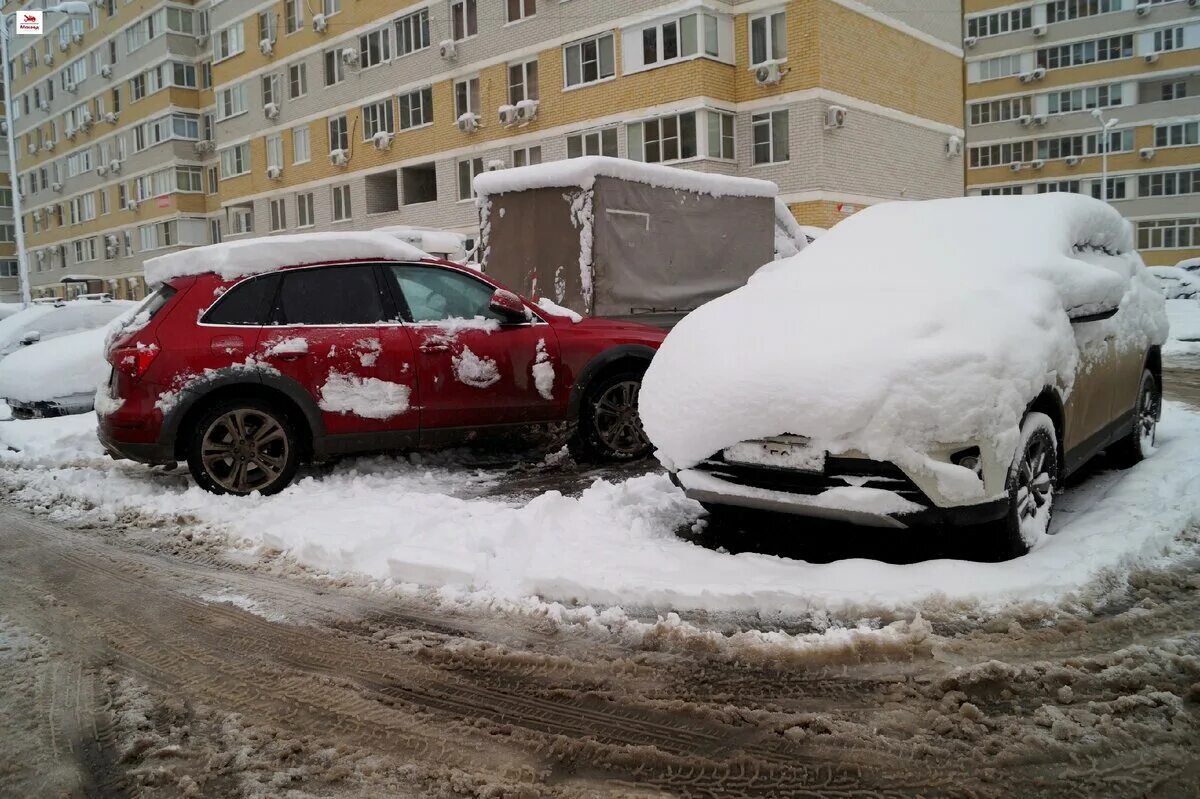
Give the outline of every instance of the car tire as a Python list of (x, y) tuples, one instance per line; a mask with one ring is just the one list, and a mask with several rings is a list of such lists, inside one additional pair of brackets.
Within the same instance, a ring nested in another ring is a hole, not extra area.
[(1006, 560), (1026, 554), (1035, 543), (1049, 532), (1055, 490), (1058, 483), (1060, 459), (1058, 436), (1052, 420), (1043, 413), (1031, 412), (1023, 419), (1020, 430), (1020, 440), (1008, 473), (1007, 486), (1009, 505), (1007, 515), (997, 522), (994, 539), (1000, 559)]
[(1157, 423), (1161, 417), (1161, 390), (1153, 373), (1148, 369), (1143, 371), (1130, 432), (1109, 449), (1109, 455), (1119, 468), (1129, 468), (1143, 461), (1153, 452), (1156, 438)]
[(634, 461), (650, 454), (652, 446), (643, 432), (637, 406), (644, 370), (630, 369), (604, 376), (587, 387), (581, 404), (577, 430), (569, 443), (570, 452), (578, 460), (614, 462)]
[(256, 398), (221, 400), (202, 413), (190, 431), (186, 451), (189, 468), (198, 485), (210, 493), (243, 496), (256, 492), (265, 495), (278, 493), (291, 482), (299, 466), (300, 446), (295, 427), (286, 413), (272, 403)]

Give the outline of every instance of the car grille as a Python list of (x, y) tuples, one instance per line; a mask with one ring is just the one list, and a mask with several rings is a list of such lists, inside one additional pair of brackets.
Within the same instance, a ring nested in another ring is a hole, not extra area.
[[(928, 507), (933, 505), (929, 499), (904, 472), (892, 463), (862, 459), (828, 456), (824, 473), (807, 472), (769, 466), (727, 463), (720, 453), (696, 465), (697, 469), (734, 484), (801, 495), (816, 495), (833, 488), (842, 488), (853, 485), (890, 491), (910, 501)], [(841, 476), (866, 479), (848, 482)]]

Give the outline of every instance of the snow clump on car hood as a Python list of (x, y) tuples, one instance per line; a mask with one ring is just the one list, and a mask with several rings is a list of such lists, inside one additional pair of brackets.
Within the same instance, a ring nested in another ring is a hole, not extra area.
[[(1024, 409), (1048, 384), (1070, 391), (1077, 369), (1113, 335), (1121, 348), (1164, 342), (1167, 329), (1161, 294), (1135, 250), (1131, 226), (1105, 203), (1076, 195), (1056, 194), (1031, 197), (995, 197), (888, 203), (868, 208), (842, 222), (794, 257), (764, 266), (745, 287), (698, 308), (670, 332), (645, 377), (639, 403), (645, 430), (668, 468), (688, 468), (739, 441), (789, 433), (806, 436), (833, 453), (852, 451), (934, 473), (948, 493), (968, 499), (977, 485), (961, 468), (935, 462), (926, 455), (933, 445), (988, 440), (1011, 455)], [(1119, 304), (1119, 312), (1108, 320), (1072, 325), (1068, 315), (1103, 311)]]

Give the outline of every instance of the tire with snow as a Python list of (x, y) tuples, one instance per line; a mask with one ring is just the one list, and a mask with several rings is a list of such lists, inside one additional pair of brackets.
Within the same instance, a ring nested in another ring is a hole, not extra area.
[(1009, 509), (1007, 515), (996, 523), (995, 540), (999, 557), (1009, 559), (1026, 554), (1037, 541), (1048, 533), (1059, 470), (1059, 446), (1057, 434), (1052, 421), (1047, 415), (1031, 411), (1022, 422), (1020, 440), (1008, 476)]
[(266, 495), (279, 492), (291, 482), (299, 465), (300, 448), (295, 429), (287, 414), (268, 402), (255, 398), (222, 400), (207, 409), (188, 433), (187, 460), (194, 479), (205, 490), (217, 494), (247, 495), (254, 492)]
[(644, 370), (630, 369), (604, 376), (587, 387), (581, 406), (577, 432), (569, 443), (572, 454), (578, 459), (616, 462), (637, 460), (650, 454), (652, 447), (643, 431), (638, 409), (638, 401)]
[(1133, 467), (1151, 455), (1155, 445), (1157, 424), (1161, 416), (1161, 391), (1156, 378), (1150, 370), (1143, 370), (1134, 415), (1131, 423), (1132, 428), (1127, 435), (1110, 448), (1109, 454), (1117, 465), (1123, 468)]

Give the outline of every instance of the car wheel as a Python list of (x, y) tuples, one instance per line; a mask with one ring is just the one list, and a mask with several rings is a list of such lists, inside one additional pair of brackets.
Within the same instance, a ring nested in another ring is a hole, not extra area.
[(629, 461), (644, 457), (651, 452), (652, 447), (643, 430), (638, 410), (638, 404), (643, 372), (630, 370), (604, 377), (588, 388), (581, 406), (578, 429), (571, 442), (571, 450), (576, 457), (590, 460)]
[(270, 494), (279, 492), (291, 482), (299, 465), (299, 444), (294, 428), (287, 415), (268, 402), (254, 399), (224, 401), (216, 404), (202, 415), (191, 431), (187, 452), (188, 465), (195, 480), (204, 489), (216, 494), (247, 495), (251, 493)]
[(1027, 415), (1021, 425), (1020, 442), (1010, 468), (1007, 483), (1009, 498), (1008, 514), (998, 523), (998, 554), (1006, 559), (1026, 554), (1037, 541), (1048, 533), (1059, 469), (1059, 448), (1057, 434), (1051, 419), (1043, 413), (1034, 412)]
[(1110, 448), (1109, 454), (1118, 465), (1124, 468), (1132, 467), (1146, 458), (1154, 451), (1156, 439), (1157, 424), (1161, 416), (1161, 392), (1154, 374), (1149, 370), (1143, 371), (1131, 429), (1127, 435)]

